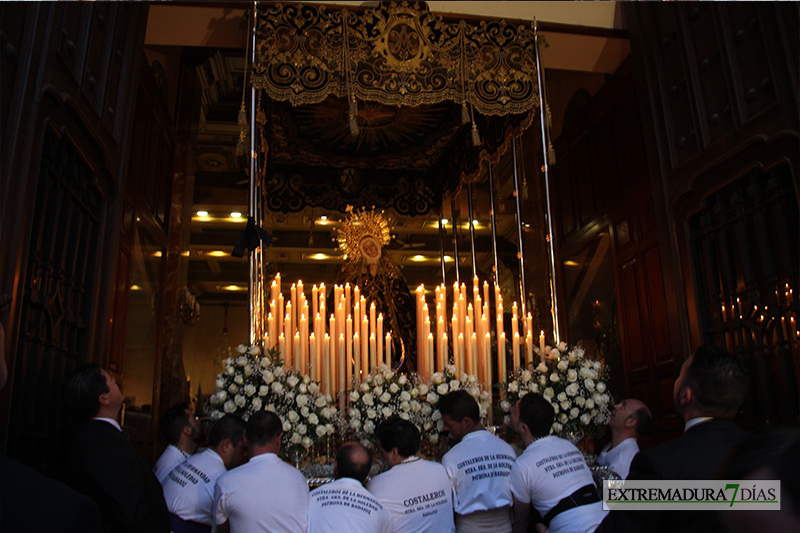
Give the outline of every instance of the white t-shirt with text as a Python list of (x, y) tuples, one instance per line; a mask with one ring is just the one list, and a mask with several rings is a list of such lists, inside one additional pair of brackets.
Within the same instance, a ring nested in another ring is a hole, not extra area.
[(308, 511), (308, 524), (307, 533), (392, 533), (392, 525), (391, 518), (388, 512), (375, 497), (356, 480), (351, 478), (342, 478), (317, 488), (310, 493)]
[(445, 470), (441, 464), (416, 457), (410, 457), (369, 481), (367, 488), (384, 506), (391, 514), (394, 533), (455, 533), (453, 509), (452, 486)]
[(468, 434), (442, 457), (442, 464), (445, 468), (454, 490), (454, 508), (456, 513), (464, 515), (478, 511), (482, 511), (511, 506), (513, 502), (509, 482), (510, 470), (517, 455), (509, 444), (485, 430), (479, 430)]
[(639, 451), (637, 440), (634, 438), (629, 438), (624, 440), (612, 449), (610, 449), (611, 443), (607, 444), (603, 449), (597, 459), (599, 465), (607, 466), (614, 472), (620, 475), (622, 479), (626, 479), (629, 473), (631, 463), (634, 457)]
[(276, 454), (268, 453), (251, 458), (249, 462), (227, 472), (219, 477), (216, 484), (214, 500), (215, 520), (216, 524), (230, 523), (231, 531), (238, 533), (304, 533), (307, 525), (308, 497), (309, 492), (307, 482), (302, 473), (294, 467), (282, 461)]
[(162, 482), (165, 501), (170, 512), (183, 519), (213, 526), (213, 502), (215, 485), (218, 477), (227, 471), (221, 457), (213, 449), (208, 449), (203, 452), (190, 457), (178, 465), (169, 472)]
[[(582, 487), (595, 482), (580, 450), (568, 441), (554, 436), (549, 436), (533, 441), (515, 462), (511, 474), (511, 490), (515, 498), (522, 503), (531, 503), (543, 517), (564, 498), (569, 496)], [(602, 510), (602, 502), (598, 501), (562, 512), (552, 519), (547, 533), (572, 532), (576, 531), (589, 532), (593, 531), (605, 517), (606, 512)]]
[(163, 481), (175, 466), (181, 463), (190, 456), (190, 455), (171, 444), (166, 447), (166, 448), (155, 464), (153, 470), (154, 474), (158, 480), (163, 486)]

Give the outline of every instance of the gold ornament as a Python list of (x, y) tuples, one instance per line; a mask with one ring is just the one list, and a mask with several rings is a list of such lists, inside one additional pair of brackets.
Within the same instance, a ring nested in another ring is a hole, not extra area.
[(368, 212), (365, 207), (358, 211), (354, 211), (353, 206), (348, 205), (346, 210), (350, 217), (343, 222), (341, 229), (337, 229), (338, 234), (337, 239), (340, 249), (344, 254), (344, 259), (355, 260), (361, 259), (362, 253), (359, 245), (365, 237), (372, 237), (384, 246), (390, 243), (392, 237), (391, 232), (390, 220), (384, 216), (383, 210), (379, 213), (375, 212), (374, 207)]

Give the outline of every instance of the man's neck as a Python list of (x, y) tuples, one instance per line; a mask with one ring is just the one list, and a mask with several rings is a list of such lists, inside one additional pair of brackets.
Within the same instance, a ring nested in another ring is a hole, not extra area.
[(198, 446), (197, 442), (190, 438), (182, 438), (186, 436), (185, 435), (174, 445), (179, 449), (185, 453), (192, 455), (196, 452)]
[(630, 438), (636, 438), (635, 432), (629, 431), (619, 430), (612, 428), (612, 436), (611, 445), (609, 449), (613, 449), (624, 441)]
[(248, 448), (249, 456), (252, 458), (269, 453), (278, 454), (279, 450), (272, 446), (251, 446)]

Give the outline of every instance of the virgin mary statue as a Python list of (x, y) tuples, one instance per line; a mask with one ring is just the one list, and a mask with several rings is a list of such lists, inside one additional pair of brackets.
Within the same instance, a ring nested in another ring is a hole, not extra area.
[(383, 314), (384, 321), (392, 335), (393, 369), (410, 372), (416, 371), (416, 355), (415, 304), (404, 277), (396, 263), (387, 255), (383, 253), (383, 248), (390, 243), (392, 236), (389, 221), (382, 212), (378, 213), (364, 209), (354, 212), (352, 206), (347, 206), (348, 217), (338, 230), (338, 246), (343, 252), (345, 261), (336, 279), (335, 284), (343, 285), (349, 282), (351, 286), (359, 286), (362, 296), (366, 297), (367, 307), (374, 301), (377, 313)]

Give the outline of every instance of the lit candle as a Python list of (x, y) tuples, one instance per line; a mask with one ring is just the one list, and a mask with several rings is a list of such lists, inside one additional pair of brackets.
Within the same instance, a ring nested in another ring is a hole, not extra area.
[(542, 330), (539, 337), (539, 343), (541, 362), (543, 364), (545, 364), (545, 338), (544, 331)]
[(312, 332), (310, 335), (309, 350), (310, 356), (311, 374), (311, 378), (314, 382), (319, 380), (319, 367), (317, 359), (317, 351), (316, 349), (314, 333)]
[(383, 339), (383, 318), (382, 313), (378, 315), (377, 323), (377, 327), (376, 338), (378, 340), (377, 345), (377, 360), (381, 363), (386, 363), (383, 357), (383, 343), (381, 342)]
[(476, 333), (472, 333), (471, 338), (471, 359), (472, 357), (471, 365), (473, 368), (473, 374), (478, 376), (478, 364), (477, 353), (478, 349), (477, 344), (477, 337)]
[(316, 316), (319, 311), (319, 292), (318, 288), (315, 283), (312, 287), (312, 316)]
[(464, 337), (463, 333), (459, 333), (458, 340), (457, 338), (458, 350), (457, 352), (458, 356), (458, 364), (459, 370), (463, 372), (464, 364)]
[(392, 340), (390, 331), (386, 333), (385, 356), (387, 366), (392, 367), (391, 354)]
[[(361, 322), (359, 317), (361, 316), (361, 306), (359, 301), (355, 300), (353, 316), (354, 316), (354, 333), (361, 333)], [(356, 287), (355, 290), (358, 291), (358, 287)]]
[(442, 351), (439, 357), (439, 365), (437, 369), (440, 373), (444, 371), (444, 367), (448, 362), (448, 337), (446, 333), (444, 333), (443, 336)]
[[(346, 334), (346, 359), (348, 371), (350, 371), (354, 355), (353, 350), (353, 330), (352, 319), (350, 315), (347, 315), (345, 332)], [(349, 384), (351, 380), (349, 375), (347, 381)]]
[(526, 367), (530, 367), (533, 362), (533, 339), (531, 330), (529, 329), (526, 335)]
[(488, 281), (484, 281), (483, 287), (484, 301), (484, 302), (488, 303), (489, 301), (489, 286)]
[(370, 360), (370, 364), (371, 368), (375, 368), (378, 363), (376, 359), (376, 337), (373, 331), (370, 335), (369, 340)]
[(336, 339), (338, 338), (338, 334), (336, 326), (337, 322), (335, 315), (331, 313), (329, 321), (329, 328), (331, 337), (334, 344), (333, 348), (332, 348), (331, 352), (335, 355), (337, 350), (336, 343)]
[(485, 386), (487, 391), (492, 391), (492, 370), (491, 359), (489, 355), (491, 352), (491, 334), (487, 332), (484, 338), (484, 352), (485, 356), (482, 362), (484, 368)]
[(284, 361), (285, 363), (286, 359), (285, 338), (284, 333), (281, 333), (279, 337), (278, 344), (279, 348), (280, 356)]
[(427, 340), (427, 348), (425, 370), (424, 379), (429, 379), (432, 373), (433, 363), (433, 355), (434, 343), (433, 334), (429, 332)]
[(296, 332), (294, 338), (293, 351), (294, 357), (293, 357), (295, 369), (302, 373), (303, 369), (301, 367), (301, 361), (298, 355), (300, 350), (300, 336), (299, 332)]
[(349, 282), (348, 281), (345, 285), (345, 314), (350, 314), (351, 310), (351, 287)]
[[(287, 305), (287, 314), (290, 308), (295, 314), (297, 307), (297, 291), (296, 284), (292, 284), (290, 290), (290, 301)], [(291, 322), (294, 324), (296, 320), (296, 316), (294, 314), (290, 314), (291, 318)], [(292, 335), (294, 334), (294, 330), (291, 331)], [(291, 307), (288, 305), (291, 304)]]
[(355, 369), (354, 372), (354, 376), (355, 380), (354, 389), (356, 389), (361, 379), (361, 367), (362, 367), (360, 350), (359, 337), (358, 333), (353, 334), (353, 349), (354, 365)]
[[(365, 367), (365, 371), (368, 372), (372, 370), (374, 363), (375, 362), (369, 361), (369, 324), (367, 315), (366, 314), (362, 315), (360, 337), (361, 343), (362, 357), (368, 361), (368, 365)], [(362, 305), (362, 310), (364, 307)]]
[(521, 364), (520, 353), (520, 340), (519, 331), (513, 333), (512, 347), (513, 359), (513, 363), (516, 367), (516, 365)]
[(324, 351), (323, 357), (324, 361), (324, 370), (323, 381), (324, 389), (325, 393), (329, 394), (331, 393), (330, 382), (330, 367), (331, 369), (330, 360), (330, 336), (326, 333), (324, 337), (324, 341), (323, 345)]
[(272, 348), (276, 343), (277, 335), (275, 327), (274, 312), (275, 303), (273, 299), (270, 305), (270, 312), (268, 315), (268, 339), (265, 347), (268, 350)]
[(339, 341), (339, 360), (341, 364), (339, 364), (339, 385), (338, 390), (339, 394), (339, 402), (340, 412), (344, 412), (345, 404), (344, 406), (345, 398), (344, 392), (346, 389), (345, 378), (345, 367), (344, 363), (345, 355), (345, 338), (344, 334), (340, 334)]
[(287, 302), (287, 312), (286, 316), (284, 320), (284, 334), (286, 341), (284, 356), (284, 363), (288, 366), (292, 366), (292, 357), (291, 340), (293, 337), (291, 323), (291, 304)]
[(506, 337), (504, 331), (500, 336), (498, 342), (498, 373), (502, 376), (507, 377), (506, 362)]

